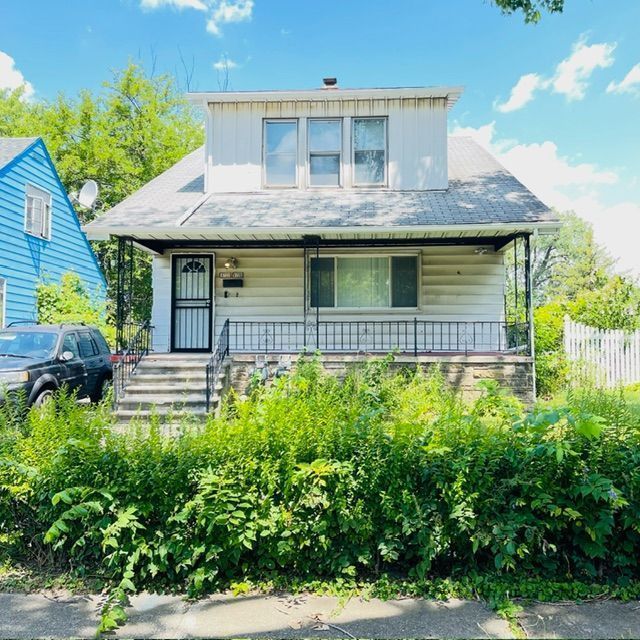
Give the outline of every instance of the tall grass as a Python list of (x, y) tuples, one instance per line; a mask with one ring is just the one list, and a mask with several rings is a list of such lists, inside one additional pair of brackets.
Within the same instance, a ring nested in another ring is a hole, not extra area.
[(9, 555), (60, 565), (122, 581), (129, 588), (185, 589), (195, 594), (240, 580), (283, 577), (330, 578), (391, 572), (420, 578), (488, 571), (526, 571), (538, 576), (629, 579), (639, 577), (640, 535), (640, 422), (618, 394), (590, 391), (572, 393), (565, 407), (524, 415), (521, 405), (487, 382), (477, 403), (466, 406), (438, 375), (419, 372), (388, 373), (388, 359), (353, 371), (342, 382), (324, 373), (316, 361), (308, 361), (270, 388), (258, 388), (248, 400), (229, 402), (220, 416), (198, 430), (186, 427), (178, 437), (163, 437), (157, 425), (122, 435), (110, 429), (107, 407), (83, 408), (64, 395), (40, 411), (32, 410), (24, 420), (6, 408), (0, 412), (0, 522)]

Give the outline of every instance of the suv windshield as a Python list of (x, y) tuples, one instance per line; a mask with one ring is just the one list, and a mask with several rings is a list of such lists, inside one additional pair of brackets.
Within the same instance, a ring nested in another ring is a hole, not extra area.
[(28, 331), (17, 331), (0, 331), (0, 357), (7, 356), (14, 356), (30, 358), (49, 358), (53, 356), (57, 339), (57, 334), (48, 332)]

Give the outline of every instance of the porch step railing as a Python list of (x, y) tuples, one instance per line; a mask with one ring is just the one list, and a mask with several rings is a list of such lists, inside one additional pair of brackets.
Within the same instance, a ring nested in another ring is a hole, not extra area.
[(210, 359), (206, 367), (206, 395), (207, 413), (211, 410), (213, 400), (217, 392), (217, 387), (220, 377), (224, 360), (230, 351), (230, 343), (229, 339), (230, 333), (230, 321), (227, 319), (224, 324)]
[(305, 350), (327, 352), (386, 352), (395, 351), (414, 354), (434, 352), (477, 353), (511, 353), (525, 355), (530, 354), (529, 326), (525, 323), (511, 323), (496, 321), (429, 321), (416, 318), (412, 320), (380, 321), (321, 321), (317, 322), (287, 321), (228, 321), (228, 348), (233, 352), (299, 352)]
[(134, 372), (142, 358), (149, 353), (151, 342), (151, 334), (152, 328), (149, 321), (145, 321), (139, 324), (133, 323), (127, 323), (126, 329), (123, 333), (126, 337), (126, 346), (121, 353), (115, 356), (115, 361), (113, 367), (113, 399), (115, 405), (123, 397), (125, 389), (131, 376)]

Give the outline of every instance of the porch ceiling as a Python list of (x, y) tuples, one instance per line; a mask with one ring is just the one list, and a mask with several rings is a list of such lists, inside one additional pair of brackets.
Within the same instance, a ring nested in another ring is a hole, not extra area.
[(166, 249), (187, 248), (288, 248), (321, 247), (325, 248), (350, 247), (448, 246), (466, 245), (491, 247), (495, 250), (499, 250), (509, 244), (516, 238), (531, 234), (531, 229), (523, 228), (497, 229), (492, 231), (485, 229), (453, 233), (440, 232), (408, 233), (358, 233), (354, 234), (336, 233), (324, 233), (320, 235), (298, 233), (294, 234), (248, 234), (244, 235), (224, 234), (165, 234), (159, 233), (128, 236), (141, 247), (157, 253), (163, 253)]

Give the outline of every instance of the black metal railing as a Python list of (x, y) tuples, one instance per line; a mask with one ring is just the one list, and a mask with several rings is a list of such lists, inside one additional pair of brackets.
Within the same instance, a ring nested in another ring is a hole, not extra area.
[(230, 321), (226, 319), (210, 359), (206, 367), (206, 396), (207, 412), (210, 411), (212, 403), (216, 390), (225, 357), (230, 353)]
[(113, 367), (113, 385), (114, 403), (117, 403), (122, 397), (127, 384), (142, 358), (149, 353), (151, 342), (151, 332), (152, 328), (148, 320), (141, 323), (126, 323), (122, 328), (122, 335), (124, 338), (124, 347), (121, 353), (117, 354)]
[(229, 350), (236, 352), (299, 352), (305, 350), (327, 352), (384, 352), (397, 351), (416, 355), (429, 352), (482, 353), (511, 353), (525, 355), (530, 353), (529, 326), (525, 323), (510, 323), (495, 321), (429, 321), (416, 318), (412, 320), (315, 321), (306, 323), (301, 321), (229, 321)]

